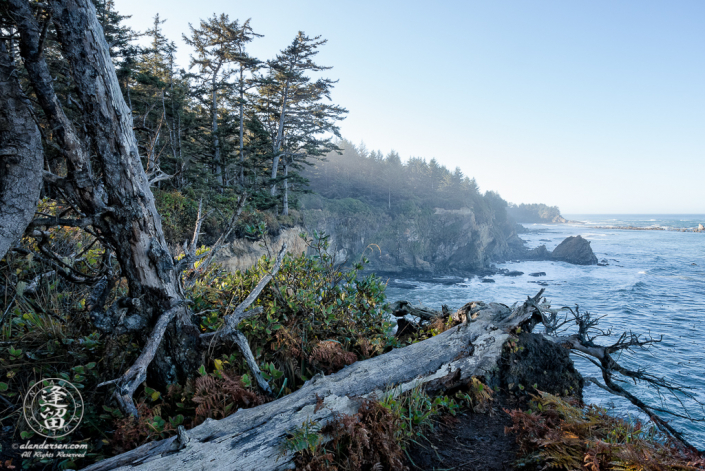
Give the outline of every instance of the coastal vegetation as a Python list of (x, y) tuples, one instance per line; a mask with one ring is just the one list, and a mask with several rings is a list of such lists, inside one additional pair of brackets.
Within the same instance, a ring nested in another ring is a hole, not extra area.
[(507, 215), (507, 203), (497, 194), (491, 191), (481, 192), (476, 182), (457, 169), (450, 171), (434, 159), (412, 158), (403, 164), (395, 151), (383, 157), (379, 151), (367, 151), (364, 145), (356, 146), (343, 139), (339, 144), (342, 154), (330, 154), (301, 173), (309, 182), (310, 193), (301, 197), (299, 207), (305, 227), (311, 230), (324, 231), (331, 235), (331, 244), (342, 257), (356, 260), (363, 255), (371, 260), (371, 269), (387, 272), (456, 273), (480, 272), (488, 269), (492, 261), (513, 258), (522, 248), (522, 243), (516, 236), (516, 225)]
[[(398, 155), (381, 156), (340, 140), (337, 124), (347, 110), (326, 101), (336, 81), (313, 76), (329, 69), (313, 61), (326, 40), (300, 33), (272, 59), (265, 61), (247, 55), (247, 45), (258, 37), (254, 26), (220, 15), (201, 21), (185, 39), (195, 50), (189, 72), (174, 66), (175, 44), (163, 36), (156, 16), (148, 47), (138, 47), (112, 2), (54, 0), (49, 3), (9, 0), (0, 5), (0, 90), (1, 106), (0, 245), (0, 394), (3, 420), (1, 453), (21, 461), (22, 468), (107, 469), (123, 465), (151, 466), (145, 458), (170, 461), (175, 469), (184, 469), (184, 455), (199, 468), (225, 440), (229, 451), (217, 449), (222, 467), (247, 458), (247, 468), (295, 458), (311, 469), (334, 464), (344, 469), (403, 468), (406, 449), (446, 413), (485, 409), (493, 389), (520, 396), (530, 383), (545, 391), (542, 381), (506, 381), (506, 372), (521, 377), (522, 336), (543, 325), (547, 335), (531, 337), (543, 345), (525, 359), (531, 363), (561, 357), (568, 366), (568, 349), (598, 358), (606, 387), (630, 399), (678, 442), (679, 454), (689, 450), (688, 441), (655, 413), (663, 411), (642, 402), (614, 381), (621, 376), (655, 385), (683, 400), (693, 399), (684, 387), (620, 365), (611, 355), (658, 342), (627, 333), (609, 347), (595, 344), (597, 320), (579, 309), (555, 310), (539, 294), (511, 307), (477, 302), (424, 319), (407, 335), (395, 330), (382, 279), (364, 271), (368, 244), (343, 266), (329, 236), (314, 229), (332, 217), (390, 231), (377, 246), (379, 253), (422, 269), (457, 257), (456, 269), (483, 269), (491, 260), (511, 254), (515, 228), (503, 199), (491, 191), (481, 193), (473, 179), (418, 158), (402, 164)], [(82, 458), (20, 457), (12, 443), (43, 439), (24, 419), (24, 393), (47, 378), (73, 384), (83, 394), (82, 421), (72, 433), (55, 439), (62, 444), (89, 444), (89, 452)], [(238, 236), (261, 242), (276, 227), (308, 223), (307, 253), (296, 254), (264, 245), (268, 254), (247, 270), (229, 272), (214, 260), (220, 248)], [(578, 393), (579, 376), (573, 368), (555, 392)], [(429, 247), (443, 241), (451, 248), (440, 258), (429, 260)], [(578, 329), (573, 335), (558, 336), (566, 323)], [(304, 166), (327, 154), (330, 158), (304, 172)]]
[(561, 216), (559, 208), (555, 206), (548, 206), (544, 204), (510, 204), (507, 210), (510, 216), (516, 221), (520, 223), (562, 223), (567, 221)]

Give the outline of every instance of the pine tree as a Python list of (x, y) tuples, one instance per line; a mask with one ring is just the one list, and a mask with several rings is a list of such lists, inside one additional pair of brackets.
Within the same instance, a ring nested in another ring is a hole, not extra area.
[(238, 63), (243, 74), (243, 80), (241, 84), (244, 88), (244, 73), (245, 67), (251, 68), (254, 64), (244, 51), (244, 46), (257, 36), (249, 26), (249, 20), (241, 25), (237, 20), (231, 22), (227, 14), (222, 14), (200, 22), (200, 27), (197, 29), (190, 25), (191, 37), (183, 36), (185, 42), (195, 49), (196, 55), (191, 57), (190, 69), (197, 65), (200, 73), (197, 79), (210, 88), (211, 114), (211, 129), (213, 152), (212, 167), (218, 184), (222, 188), (225, 182), (223, 173), (225, 164), (221, 151), (221, 140), (218, 128), (219, 98), (219, 93), (227, 92), (232, 86), (229, 80), (234, 72), (230, 65)]
[[(288, 184), (290, 168), (297, 169), (311, 157), (321, 156), (328, 152), (337, 148), (332, 137), (325, 138), (320, 136), (330, 134), (340, 138), (339, 128), (335, 123), (343, 118), (348, 111), (340, 106), (324, 103), (324, 99), (330, 100), (330, 93), (336, 81), (324, 78), (315, 81), (307, 74), (328, 70), (332, 67), (318, 66), (312, 59), (318, 52), (318, 48), (328, 42), (317, 36), (312, 39), (300, 31), (290, 45), (279, 53), (274, 60), (268, 61), (269, 74), (262, 82), (259, 88), (259, 97), (258, 110), (272, 137), (271, 195), (277, 195), (277, 182), (283, 180), (284, 187), (282, 215), (288, 214)], [(284, 178), (278, 178), (279, 163), (284, 162)]]

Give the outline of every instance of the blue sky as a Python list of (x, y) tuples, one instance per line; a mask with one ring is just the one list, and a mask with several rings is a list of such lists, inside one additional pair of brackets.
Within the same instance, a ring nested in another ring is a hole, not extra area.
[(564, 213), (705, 213), (705, 1), (470, 1), (447, 2), (415, 1), (325, 1), (115, 0), (118, 11), (134, 16), (129, 22), (135, 29), (148, 29), (156, 12), (169, 21), (163, 26), (166, 35), (178, 43), (180, 64), (187, 68), (189, 51), (180, 39), (189, 24), (218, 12), (242, 20), (250, 18), (254, 31), (266, 36), (253, 42), (249, 52), (262, 59), (271, 58), (301, 31), (329, 39), (318, 56), (318, 63), (334, 67), (326, 75), (339, 81), (332, 100), (351, 111), (340, 127), (344, 137), (385, 154), (394, 149), (405, 159), (411, 156), (434, 158), (451, 169), (457, 166), (477, 180), (481, 190), (495, 190), (510, 202), (558, 205)]

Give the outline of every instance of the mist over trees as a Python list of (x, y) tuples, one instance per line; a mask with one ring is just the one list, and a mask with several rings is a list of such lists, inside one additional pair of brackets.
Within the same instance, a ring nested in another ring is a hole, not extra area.
[(509, 215), (516, 221), (522, 223), (565, 222), (561, 215), (558, 206), (548, 206), (544, 204), (509, 204), (508, 209)]
[(493, 219), (500, 225), (507, 221), (507, 202), (492, 190), (483, 194), (474, 179), (467, 176), (458, 168), (452, 171), (439, 164), (436, 159), (426, 160), (419, 157), (412, 157), (404, 163), (397, 152), (392, 151), (385, 156), (380, 151), (370, 151), (362, 144), (357, 146), (344, 139), (338, 143), (342, 153), (330, 153), (327, 158), (304, 170), (303, 176), (309, 180), (309, 190), (317, 194), (307, 197), (305, 207), (311, 209), (319, 209), (329, 200), (352, 198), (375, 210), (399, 215), (416, 211), (426, 211), (438, 208), (446, 210), (471, 210), (480, 221)]

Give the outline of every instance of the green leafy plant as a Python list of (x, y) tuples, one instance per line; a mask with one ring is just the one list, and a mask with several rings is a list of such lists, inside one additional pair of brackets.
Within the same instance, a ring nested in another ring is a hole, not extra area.
[[(286, 394), (296, 389), (318, 372), (330, 374), (361, 358), (369, 358), (399, 345), (391, 333), (384, 293), (385, 284), (374, 275), (364, 277), (359, 275), (364, 263), (357, 264), (350, 271), (337, 266), (328, 252), (328, 235), (315, 233), (313, 239), (306, 239), (314, 255), (286, 256), (278, 273), (262, 292), (253, 307), (261, 307), (263, 312), (243, 321), (239, 327), (246, 336), (264, 377), (274, 389)], [(274, 260), (264, 257), (252, 268), (243, 272), (230, 273), (214, 265), (195, 282), (188, 295), (194, 302), (194, 311), (204, 312), (201, 318), (201, 327), (205, 333), (216, 331), (222, 326), (223, 318), (243, 300), (272, 266)], [(213, 352), (212, 359), (230, 361), (239, 376), (249, 373), (241, 355), (221, 348)]]
[(409, 443), (420, 438), (425, 438), (424, 434), (428, 431), (433, 429), (435, 419), (441, 415), (448, 413), (452, 415), (456, 414), (460, 406), (454, 399), (443, 396), (431, 397), (427, 394), (422, 386), (417, 386), (403, 394), (398, 387), (388, 390), (380, 401), (380, 405), (388, 410), (396, 417), (400, 419), (395, 435), (396, 439), (404, 449)]
[(317, 453), (323, 442), (323, 437), (321, 433), (321, 427), (319, 423), (311, 420), (305, 420), (301, 426), (291, 431), (284, 442), (282, 453), (290, 452), (297, 453), (306, 451), (313, 455)]

